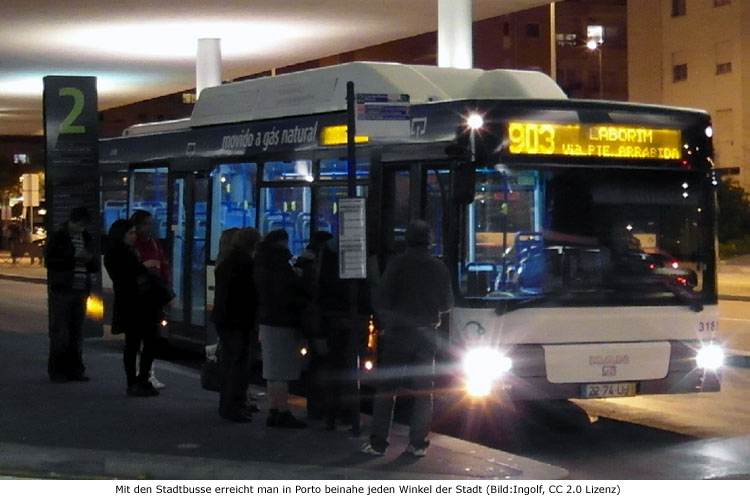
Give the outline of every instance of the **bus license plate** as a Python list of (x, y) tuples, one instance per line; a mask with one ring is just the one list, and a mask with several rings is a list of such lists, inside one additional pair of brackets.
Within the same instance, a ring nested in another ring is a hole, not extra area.
[(607, 383), (605, 384), (587, 384), (582, 386), (582, 396), (585, 398), (599, 398), (622, 397), (636, 396), (636, 383)]

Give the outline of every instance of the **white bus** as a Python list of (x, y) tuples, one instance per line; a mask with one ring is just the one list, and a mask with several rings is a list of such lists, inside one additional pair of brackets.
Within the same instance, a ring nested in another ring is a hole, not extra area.
[[(457, 306), (441, 330), (446, 346), (439, 355), (438, 383), (474, 397), (506, 396), (518, 399), (559, 399), (718, 390), (722, 353), (717, 341), (716, 210), (710, 118), (702, 111), (614, 102), (570, 100), (549, 77), (537, 72), (464, 70), (380, 63), (353, 63), (224, 85), (204, 90), (189, 119), (130, 127), (122, 137), (100, 141), (104, 206), (150, 207), (172, 262), (172, 278), (177, 297), (170, 312), (169, 336), (202, 345), (213, 340), (206, 314), (212, 302), (212, 276), (220, 232), (229, 227), (255, 226), (262, 234), (279, 227), (290, 232), (292, 251), (299, 254), (314, 229), (338, 232), (337, 201), (347, 195), (346, 117), (345, 82), (352, 81), (358, 94), (395, 96), (409, 107), (397, 135), (357, 137), (357, 195), (367, 197), (368, 254), (384, 269), (390, 257), (402, 249), (408, 221), (421, 218), (432, 224), (435, 240), (433, 250), (451, 269)], [(374, 356), (376, 332), (362, 330), (363, 356)]]

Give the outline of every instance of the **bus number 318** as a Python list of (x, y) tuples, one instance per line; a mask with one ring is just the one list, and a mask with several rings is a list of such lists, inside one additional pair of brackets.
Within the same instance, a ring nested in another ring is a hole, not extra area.
[(718, 330), (718, 321), (698, 321), (698, 332), (714, 332)]

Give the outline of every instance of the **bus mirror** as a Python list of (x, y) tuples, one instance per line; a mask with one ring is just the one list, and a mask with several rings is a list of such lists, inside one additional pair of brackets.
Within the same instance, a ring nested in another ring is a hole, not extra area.
[(453, 201), (458, 204), (469, 204), (473, 202), (475, 197), (475, 166), (472, 162), (459, 167), (453, 171), (451, 188)]

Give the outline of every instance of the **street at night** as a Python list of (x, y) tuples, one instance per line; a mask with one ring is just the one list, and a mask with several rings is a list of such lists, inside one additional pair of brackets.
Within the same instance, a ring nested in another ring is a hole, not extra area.
[[(141, 466), (124, 465), (111, 469), (123, 475), (128, 466), (133, 473), (151, 470), (156, 476), (231, 477), (253, 460), (252, 468), (263, 477), (284, 477), (292, 472), (307, 477), (356, 477), (363, 460), (355, 453), (359, 441), (342, 427), (336, 432), (303, 431), (308, 453), (302, 462), (293, 447), (280, 447), (268, 431), (253, 431), (254, 440), (245, 441), (246, 429), (228, 426), (215, 415), (215, 394), (201, 390), (196, 361), (158, 361), (158, 374), (168, 385), (159, 401), (143, 403), (125, 400), (120, 365), (122, 340), (89, 339), (84, 348), (93, 381), (87, 384), (52, 386), (44, 379), (47, 344), (45, 287), (41, 284), (0, 280), (0, 318), (2, 351), (10, 355), (0, 369), (3, 380), (18, 380), (21, 385), (2, 389), (3, 401), (12, 401), (24, 393), (23, 402), (0, 416), (3, 446), (13, 451), (21, 470), (4, 472), (27, 473), (46, 475), (40, 462), (50, 462), (49, 450), (75, 453), (46, 472), (77, 477), (118, 475), (107, 471), (105, 453), (122, 450), (121, 461), (137, 460)], [(547, 416), (543, 407), (513, 427), (518, 436), (506, 451), (568, 470), (570, 479), (657, 479), (750, 478), (750, 407), (745, 403), (750, 397), (750, 368), (727, 367), (721, 393), (656, 396), (574, 402)], [(722, 313), (741, 321), (727, 322), (726, 336), (741, 331), (731, 327), (750, 320), (750, 310), (740, 302), (721, 302)], [(427, 477), (421, 472), (408, 476), (408, 460), (398, 457), (379, 472), (383, 477)], [(333, 463), (311, 455), (314, 449), (329, 450), (350, 450), (348, 461)], [(201, 457), (226, 466), (225, 474), (199, 466), (201, 462), (185, 462), (185, 457)], [(65, 401), (79, 411), (56, 419), (52, 412)], [(126, 421), (145, 415), (152, 419), (148, 428), (134, 429)], [(493, 447), (493, 438), (479, 441)], [(154, 412), (141, 413), (155, 403)], [(440, 477), (452, 476), (449, 471), (440, 473)]]
[(236, 500), (444, 498), (711, 497), (734, 498), (750, 479), (750, 0), (254, 0), (223, 2), (164, 0), (159, 2), (4, 0), (0, 6), (0, 306), (0, 498), (77, 495), (81, 500), (137, 496)]

